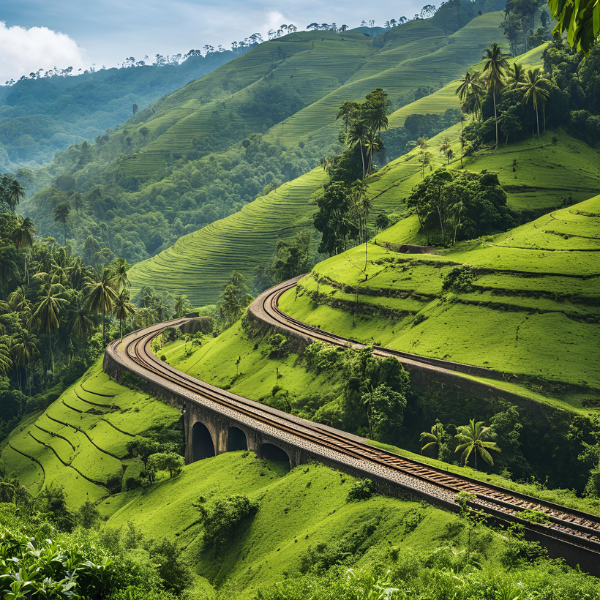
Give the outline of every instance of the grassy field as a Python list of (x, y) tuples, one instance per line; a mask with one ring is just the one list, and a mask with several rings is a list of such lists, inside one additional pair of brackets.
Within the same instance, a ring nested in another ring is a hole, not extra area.
[(63, 487), (70, 506), (76, 508), (86, 500), (98, 501), (108, 495), (107, 482), (112, 476), (119, 480), (138, 475), (141, 469), (141, 462), (137, 459), (127, 458), (126, 443), (151, 428), (170, 428), (176, 424), (180, 416), (178, 410), (139, 392), (133, 391), (114, 382), (103, 372), (99, 363), (43, 412), (22, 422), (3, 444), (0, 459), (8, 473), (15, 473), (33, 495), (45, 486), (58, 485)]
[[(265, 462), (246, 452), (235, 452), (197, 462), (186, 467), (181, 475), (146, 489), (113, 496), (100, 506), (109, 527), (134, 526), (136, 530), (150, 537), (164, 537), (180, 543), (184, 557), (192, 564), (195, 572), (197, 597), (210, 598), (222, 597), (254, 598), (258, 587), (267, 587), (302, 574), (302, 560), (311, 548), (321, 547), (322, 554), (341, 552), (347, 566), (358, 569), (389, 558), (392, 552), (406, 558), (411, 554), (434, 556), (444, 548), (456, 557), (466, 548), (467, 533), (460, 517), (424, 504), (376, 496), (364, 501), (348, 501), (348, 493), (355, 479), (320, 465), (301, 466), (281, 477)], [(237, 536), (216, 556), (202, 546), (203, 533), (193, 504), (202, 495), (209, 506), (215, 499), (241, 493), (258, 502), (258, 512), (235, 531)], [(503, 570), (500, 561), (506, 546), (506, 537), (490, 530), (478, 529), (473, 539), (481, 569), (497, 573)], [(546, 567), (537, 565), (539, 577)]]
[[(492, 368), (504, 372), (509, 380), (526, 384), (534, 391), (563, 401), (565, 405), (582, 412), (596, 412), (584, 402), (600, 392), (600, 356), (598, 352), (600, 277), (597, 254), (600, 249), (600, 195), (589, 200), (558, 210), (504, 234), (464, 243), (432, 255), (404, 255), (370, 243), (367, 281), (363, 273), (364, 245), (322, 262), (300, 283), (302, 290), (296, 299), (294, 292), (285, 294), (280, 305), (284, 311), (307, 322), (364, 342), (373, 342), (408, 352)], [(471, 292), (442, 294), (443, 277), (456, 265), (470, 265), (476, 274)], [(414, 219), (409, 218), (378, 236), (376, 242), (391, 241), (398, 243), (418, 241)], [(360, 291), (356, 327), (352, 323), (356, 286)]]

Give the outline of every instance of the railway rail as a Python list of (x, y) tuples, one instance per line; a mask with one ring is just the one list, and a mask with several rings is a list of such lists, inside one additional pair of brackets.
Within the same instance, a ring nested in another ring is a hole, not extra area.
[[(265, 426), (281, 434), (318, 447), (364, 465), (377, 467), (379, 471), (402, 478), (402, 486), (420, 491), (419, 496), (429, 498), (434, 504), (442, 498), (448, 505), (460, 491), (475, 495), (470, 505), (487, 513), (499, 521), (520, 523), (528, 530), (537, 532), (538, 537), (554, 546), (553, 554), (577, 555), (583, 551), (587, 570), (600, 576), (600, 517), (440, 469), (372, 446), (366, 440), (339, 430), (296, 417), (208, 384), (176, 369), (157, 358), (152, 351), (151, 342), (168, 327), (178, 327), (189, 319), (180, 319), (151, 326), (128, 335), (122, 342), (114, 341), (106, 348), (126, 369), (133, 362), (135, 373), (151, 382), (158, 379), (172, 390), (200, 398), (225, 411), (234, 413), (257, 426)], [(315, 340), (319, 340), (345, 347), (361, 345), (356, 342), (305, 324), (288, 316), (278, 308), (278, 301), (282, 293), (294, 286), (296, 279), (266, 291), (256, 301), (270, 321), (274, 320), (280, 326)], [(529, 518), (531, 509), (544, 514), (545, 523), (531, 523)], [(394, 355), (385, 348), (375, 348), (374, 353), (380, 356)], [(579, 561), (569, 560), (572, 565)]]

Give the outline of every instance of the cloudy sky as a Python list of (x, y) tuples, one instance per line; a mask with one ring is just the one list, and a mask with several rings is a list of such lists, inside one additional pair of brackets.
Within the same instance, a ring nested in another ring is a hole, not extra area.
[(363, 20), (373, 19), (381, 26), (387, 19), (413, 16), (427, 0), (408, 0), (371, 4), (356, 0), (330, 0), (326, 3), (309, 0), (143, 0), (0, 0), (0, 83), (41, 68), (84, 68), (91, 65), (112, 67), (131, 55), (140, 60), (145, 55), (184, 53), (192, 48), (202, 48), (205, 44), (229, 46), (232, 41), (242, 39), (255, 32), (265, 34), (267, 30), (283, 23), (293, 23), (302, 30), (311, 22), (346, 24), (353, 28)]

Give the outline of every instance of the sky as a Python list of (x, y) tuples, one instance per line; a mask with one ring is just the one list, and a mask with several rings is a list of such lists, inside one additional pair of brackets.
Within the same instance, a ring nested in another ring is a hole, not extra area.
[(359, 26), (362, 20), (374, 19), (376, 25), (383, 25), (384, 21), (402, 16), (412, 17), (428, 0), (408, 0), (370, 4), (356, 0), (330, 0), (323, 2), (306, 0), (154, 0), (0, 0), (0, 83), (40, 69), (75, 67), (75, 71), (92, 65), (113, 67), (131, 55), (140, 61), (146, 55), (184, 53), (193, 48), (200, 49), (207, 44), (229, 48), (232, 41), (243, 39), (256, 31), (264, 35), (271, 28), (292, 23), (302, 30), (311, 22), (346, 24), (351, 27)]

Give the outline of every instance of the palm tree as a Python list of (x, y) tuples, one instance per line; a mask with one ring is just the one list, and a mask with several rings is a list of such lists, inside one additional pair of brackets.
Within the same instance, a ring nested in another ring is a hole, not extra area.
[(25, 190), (17, 180), (13, 178), (8, 178), (7, 184), (5, 188), (5, 197), (10, 210), (14, 212), (16, 207), (19, 203), (21, 199), (25, 196)]
[(431, 428), (431, 432), (422, 432), (420, 435), (420, 442), (427, 442), (421, 449), (422, 452), (429, 447), (437, 446), (438, 450), (438, 455), (445, 438), (446, 434), (445, 428), (442, 423), (437, 419), (436, 422)]
[(0, 339), (0, 374), (7, 375), (10, 371), (12, 367), (12, 364), (10, 348), (10, 339), (6, 336), (2, 336)]
[(446, 150), (447, 163), (449, 166), (450, 159), (451, 161), (454, 156), (454, 153), (452, 149), (453, 148), (448, 148), (447, 152)]
[(507, 89), (514, 90), (520, 87), (521, 83), (523, 83), (525, 78), (525, 71), (524, 67), (520, 64), (515, 62), (509, 70), (509, 75), (507, 83)]
[(114, 261), (110, 268), (111, 274), (111, 284), (115, 291), (119, 294), (130, 287), (130, 283), (128, 279), (127, 273), (130, 268), (130, 266), (124, 258), (119, 258)]
[(358, 119), (351, 122), (350, 129), (346, 137), (346, 142), (349, 147), (353, 147), (357, 145), (360, 147), (360, 151), (362, 163), (362, 170), (363, 174), (362, 178), (364, 179), (366, 175), (366, 172), (363, 148), (365, 144), (369, 130), (369, 128), (364, 120)]
[(464, 112), (471, 113), (475, 116), (480, 114), (481, 108), (482, 98), (484, 91), (483, 85), (481, 84), (479, 72), (469, 73), (468, 71), (463, 78), (461, 78), (459, 87), (457, 88), (455, 92), (458, 96)]
[[(12, 351), (14, 364), (25, 369), (27, 376), (27, 367), (36, 360), (39, 355), (36, 336), (26, 329), (23, 329), (18, 332), (13, 340)], [(19, 378), (19, 385), (21, 390), (20, 376)]]
[(373, 153), (379, 151), (381, 147), (381, 141), (380, 139), (373, 130), (369, 130), (367, 134), (364, 142), (367, 154), (367, 174), (371, 174), (372, 167)]
[(524, 92), (523, 98), (527, 106), (531, 100), (536, 113), (537, 136), (539, 137), (539, 121), (538, 110), (540, 104), (545, 105), (549, 95), (549, 90), (550, 82), (543, 74), (540, 68), (538, 67), (526, 72), (524, 81), (519, 86)]
[(477, 454), (479, 453), (483, 460), (490, 465), (493, 465), (493, 460), (488, 450), (500, 451), (495, 442), (491, 441), (485, 441), (490, 428), (484, 426), (484, 421), (476, 422), (473, 418), (468, 425), (458, 427), (456, 437), (460, 443), (456, 448), (455, 452), (462, 451), (461, 461), (466, 465), (471, 453), (474, 453), (475, 470), (477, 467)]
[(129, 302), (129, 297), (123, 290), (116, 299), (114, 306), (114, 310), (115, 316), (119, 319), (120, 325), (120, 334), (121, 342), (123, 337), (122, 326), (123, 321), (127, 319), (135, 314), (135, 309), (134, 305)]
[(87, 302), (89, 310), (102, 314), (102, 336), (103, 344), (105, 341), (105, 322), (106, 314), (112, 312), (114, 304), (117, 298), (117, 293), (111, 285), (112, 273), (109, 269), (104, 269), (97, 281), (92, 281), (86, 285), (89, 292)]
[(187, 295), (178, 295), (175, 299), (175, 309), (176, 317), (180, 319), (183, 315), (187, 304)]
[(59, 315), (60, 311), (60, 306), (65, 300), (57, 295), (63, 288), (55, 284), (51, 284), (45, 287), (45, 293), (41, 298), (39, 303), (29, 322), (30, 326), (34, 323), (38, 329), (48, 334), (50, 352), (51, 356), (51, 371), (54, 372), (54, 358), (51, 335), (52, 331), (58, 329), (60, 325)]
[(428, 166), (431, 168), (431, 161), (432, 157), (431, 153), (427, 152), (421, 152), (419, 155), (418, 160), (421, 164), (422, 168), (422, 178), (424, 178), (424, 175), (425, 167)]
[(82, 308), (78, 310), (77, 315), (73, 323), (72, 329), (72, 333), (76, 336), (80, 338), (85, 338), (89, 337), (92, 333), (94, 329), (94, 325), (93, 321), (89, 318), (88, 313), (85, 309)]
[(347, 134), (349, 125), (358, 110), (358, 103), (354, 101), (345, 101), (340, 107), (336, 115), (336, 120), (342, 117), (345, 127), (345, 131)]
[(352, 186), (352, 200), (359, 219), (360, 228), (365, 242), (365, 271), (367, 266), (368, 240), (368, 217), (373, 207), (373, 199), (369, 197), (367, 193), (368, 187), (364, 181), (357, 180)]
[[(32, 248), (34, 241), (35, 228), (33, 220), (28, 217), (21, 220), (19, 224), (12, 233), (13, 242), (18, 252), (22, 249)], [(27, 253), (25, 253), (25, 279), (28, 283)]]
[(31, 302), (27, 298), (27, 294), (25, 286), (19, 286), (9, 294), (8, 299), (10, 306), (13, 311), (18, 313), (25, 314), (31, 310)]
[(483, 72), (486, 77), (486, 87), (492, 91), (494, 110), (494, 115), (496, 130), (496, 148), (498, 147), (499, 141), (497, 107), (497, 95), (501, 90), (505, 82), (505, 71), (509, 68), (508, 55), (503, 52), (501, 48), (497, 43), (493, 43), (491, 47), (486, 49), (484, 57), (485, 62)]

